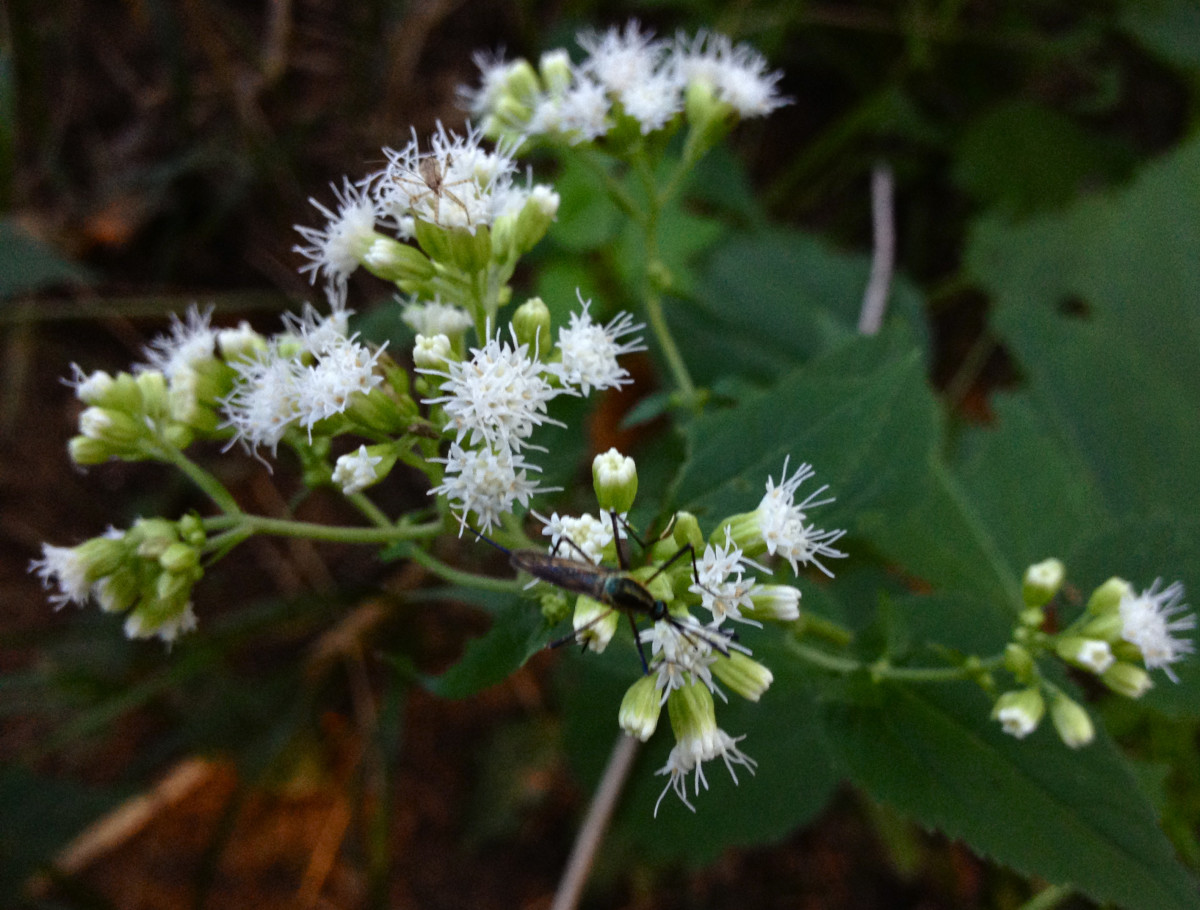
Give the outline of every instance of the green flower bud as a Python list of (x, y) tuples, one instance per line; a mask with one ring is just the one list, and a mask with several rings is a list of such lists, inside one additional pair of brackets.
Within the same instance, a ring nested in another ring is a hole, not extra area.
[(497, 257), (503, 260), (506, 256), (518, 257), (530, 251), (545, 235), (556, 218), (561, 201), (558, 193), (548, 186), (538, 184), (533, 187), (528, 198), (515, 217), (511, 235), (503, 245), (496, 243)]
[(414, 366), (419, 369), (431, 369), (444, 370), (448, 361), (455, 359), (450, 339), (444, 334), (439, 334), (429, 337), (418, 334), (415, 340), (413, 351)]
[(79, 418), (79, 430), (82, 435), (104, 444), (109, 448), (110, 454), (120, 454), (132, 452), (138, 442), (146, 437), (147, 431), (145, 424), (127, 413), (93, 406), (82, 411)]
[[(698, 520), (694, 514), (686, 511), (679, 511), (675, 513), (671, 536), (675, 549), (691, 544), (697, 554), (703, 553), (705, 542)], [(723, 535), (720, 543), (724, 542)]]
[(652, 675), (644, 675), (631, 685), (623, 697), (618, 714), (619, 725), (626, 734), (645, 742), (652, 736), (656, 729), (661, 710), (661, 701), (656, 682), (656, 677)]
[(1034, 661), (1028, 649), (1019, 644), (1010, 643), (1005, 647), (1004, 662), (1006, 667), (1020, 683), (1027, 684), (1031, 682), (1033, 678)]
[(761, 584), (754, 587), (751, 595), (752, 607), (742, 609), (743, 615), (755, 620), (766, 620), (782, 622), (790, 622), (798, 619), (800, 614), (799, 607), (801, 591), (792, 585)]
[[(573, 75), (573, 68), (569, 54), (565, 49), (555, 49), (543, 53), (539, 59), (538, 69), (545, 91), (551, 94), (561, 94), (566, 92), (570, 87)], [(517, 93), (519, 97), (528, 97), (534, 93), (530, 92), (526, 94)], [(533, 90), (536, 91), (536, 83)]]
[(109, 460), (113, 455), (108, 446), (101, 441), (81, 435), (72, 438), (68, 444), (68, 455), (75, 464), (82, 466), (100, 464)]
[(584, 595), (580, 595), (577, 599), (573, 617), (573, 625), (577, 635), (577, 640), (596, 653), (602, 653), (615, 633), (620, 616), (619, 612)]
[(1041, 607), (1028, 607), (1020, 612), (1018, 619), (1021, 626), (1030, 630), (1036, 630), (1041, 628), (1045, 621), (1045, 614)]
[(1094, 739), (1095, 729), (1092, 721), (1086, 710), (1067, 696), (1060, 693), (1053, 698), (1050, 709), (1052, 721), (1062, 741), (1070, 748), (1077, 749), (1088, 744)]
[(539, 596), (540, 609), (543, 616), (551, 626), (556, 625), (566, 619), (570, 611), (570, 606), (566, 594), (558, 589), (549, 589), (541, 592)]
[(137, 556), (145, 559), (156, 560), (165, 552), (167, 548), (178, 541), (178, 532), (174, 523), (162, 518), (151, 518), (147, 519), (138, 519), (127, 534), (127, 540), (136, 547)]
[(1133, 592), (1132, 586), (1125, 580), (1114, 576), (1095, 589), (1088, 601), (1086, 609), (1087, 613), (1094, 616), (1105, 616), (1118, 610), (1122, 597)]
[(103, 612), (114, 613), (123, 612), (135, 604), (141, 595), (141, 588), (138, 574), (126, 563), (97, 582), (94, 591), (96, 600)]
[(1153, 685), (1151, 678), (1145, 670), (1133, 664), (1124, 662), (1117, 662), (1101, 675), (1101, 680), (1113, 692), (1132, 699), (1138, 699), (1148, 691)]
[(137, 374), (136, 381), (143, 398), (143, 413), (150, 417), (155, 418), (165, 416), (169, 409), (167, 380), (164, 374), (157, 370), (148, 370)]
[(534, 352), (543, 357), (552, 350), (553, 344), (551, 336), (551, 315), (549, 309), (540, 297), (533, 297), (524, 302), (513, 314), (511, 323), (519, 344), (528, 345), (530, 352)]
[(181, 539), (191, 546), (198, 548), (203, 547), (207, 539), (202, 520), (195, 513), (190, 513), (181, 517), (177, 523), (178, 532)]
[(635, 500), (638, 487), (638, 476), (634, 459), (623, 455), (614, 447), (594, 457), (592, 468), (594, 488), (599, 506), (602, 511), (623, 514), (627, 513)]
[(773, 681), (773, 675), (769, 669), (757, 661), (737, 651), (731, 651), (728, 656), (718, 656), (711, 668), (714, 676), (736, 693), (749, 701), (757, 702)]
[(1055, 642), (1055, 650), (1059, 657), (1071, 664), (1096, 674), (1101, 674), (1111, 667), (1115, 660), (1108, 642), (1100, 640), (1074, 636), (1062, 636)]
[(366, 269), (378, 277), (395, 283), (407, 290), (415, 290), (435, 276), (436, 270), (429, 258), (420, 251), (411, 246), (392, 239), (380, 236), (376, 239), (364, 256), (363, 264)]
[(1121, 637), (1124, 625), (1119, 611), (1112, 611), (1096, 617), (1089, 618), (1090, 614), (1085, 613), (1081, 621), (1074, 630), (1078, 635), (1107, 642), (1111, 645), (1117, 642)]
[(1061, 561), (1051, 558), (1027, 567), (1023, 581), (1022, 592), (1024, 603), (1030, 607), (1041, 607), (1048, 603), (1057, 593), (1061, 587), (1065, 576), (1065, 569)]
[(712, 85), (705, 79), (692, 79), (686, 87), (684, 111), (688, 127), (684, 153), (685, 160), (694, 161), (722, 140), (736, 124), (738, 119), (736, 111), (729, 103), (718, 99)]
[(181, 451), (187, 448), (194, 441), (195, 433), (191, 428), (185, 425), (176, 423), (170, 424), (163, 429), (163, 437), (168, 444)]
[(1023, 738), (1036, 729), (1045, 712), (1044, 700), (1038, 687), (1032, 686), (1025, 689), (1006, 692), (997, 699), (992, 712), (992, 718), (1000, 722), (1005, 732), (1019, 739)]
[(168, 546), (158, 558), (158, 563), (165, 572), (177, 574), (189, 573), (200, 565), (200, 555), (198, 551), (187, 543), (177, 542)]

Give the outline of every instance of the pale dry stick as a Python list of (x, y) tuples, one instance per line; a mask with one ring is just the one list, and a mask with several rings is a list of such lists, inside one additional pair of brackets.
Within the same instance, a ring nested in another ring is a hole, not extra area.
[(892, 171), (886, 163), (880, 163), (873, 169), (871, 185), (873, 232), (873, 260), (869, 279), (865, 292), (858, 325), (859, 334), (870, 336), (877, 333), (881, 327), (890, 291), (895, 259), (895, 232), (893, 202), (894, 184)]
[(551, 910), (573, 910), (577, 907), (601, 841), (606, 831), (617, 800), (624, 787), (640, 744), (636, 738), (621, 733), (610, 756), (603, 775), (578, 834), (554, 898)]

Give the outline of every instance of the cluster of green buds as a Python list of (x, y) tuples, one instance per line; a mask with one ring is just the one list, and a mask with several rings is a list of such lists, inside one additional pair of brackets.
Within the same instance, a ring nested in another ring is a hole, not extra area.
[(1009, 734), (1022, 738), (1036, 730), (1045, 713), (1048, 699), (1051, 719), (1062, 741), (1074, 749), (1092, 742), (1095, 728), (1086, 710), (1040, 672), (1038, 659), (1052, 656), (1078, 671), (1095, 677), (1112, 692), (1128, 698), (1141, 698), (1153, 685), (1148, 670), (1161, 667), (1174, 679), (1170, 665), (1192, 651), (1191, 641), (1175, 637), (1176, 632), (1194, 627), (1194, 615), (1178, 616), (1182, 609), (1183, 586), (1177, 583), (1160, 590), (1158, 582), (1139, 595), (1127, 581), (1113, 576), (1093, 591), (1082, 614), (1060, 632), (1045, 632), (1046, 608), (1063, 586), (1065, 568), (1059, 560), (1052, 558), (1027, 568), (1023, 585), (1024, 607), (1004, 656), (1004, 664), (1021, 688), (1003, 692), (995, 702), (992, 714)]
[(130, 638), (159, 637), (170, 644), (180, 633), (193, 629), (196, 621), (191, 602), (191, 591), (203, 574), (201, 561), (207, 538), (200, 518), (190, 514), (174, 522), (159, 518), (139, 519), (127, 532), (111, 531), (71, 548), (43, 545), (43, 557), (32, 564), (47, 585), (58, 588), (53, 600), (60, 605), (67, 603), (85, 604), (92, 597), (105, 612), (126, 614), (125, 631)]
[[(746, 546), (761, 554), (781, 554), (798, 564), (844, 555), (830, 546), (842, 533), (814, 529), (803, 510), (814, 505), (813, 495), (798, 505), (794, 499), (797, 485), (812, 474), (807, 464), (777, 485), (770, 480), (759, 510), (722, 521), (706, 541), (696, 516), (682, 510), (672, 517), (669, 531), (649, 545), (646, 566), (625, 570), (620, 538), (633, 535), (623, 519), (634, 503), (638, 485), (635, 461), (613, 449), (593, 459), (593, 480), (600, 516), (548, 517), (544, 522), (552, 553), (580, 560), (577, 577), (594, 577), (594, 591), (576, 594), (572, 619), (576, 638), (592, 651), (603, 652), (618, 630), (622, 613), (651, 624), (639, 632), (637, 644), (645, 673), (629, 687), (618, 710), (619, 727), (642, 742), (654, 735), (665, 705), (676, 742), (661, 773), (669, 778), (662, 795), (672, 789), (689, 809), (688, 777), (707, 787), (701, 767), (704, 762), (721, 757), (736, 782), (736, 764), (752, 772), (756, 763), (737, 747), (742, 737), (732, 737), (717, 725), (715, 695), (725, 699), (724, 689), (756, 703), (772, 684), (773, 676), (729, 630), (734, 622), (760, 627), (765, 622), (789, 622), (799, 618), (800, 590), (794, 586), (760, 582), (756, 573), (769, 571), (749, 557), (732, 535), (736, 525)], [(564, 613), (562, 596), (542, 600), (548, 619), (555, 622)], [(622, 570), (598, 568), (616, 563)]]

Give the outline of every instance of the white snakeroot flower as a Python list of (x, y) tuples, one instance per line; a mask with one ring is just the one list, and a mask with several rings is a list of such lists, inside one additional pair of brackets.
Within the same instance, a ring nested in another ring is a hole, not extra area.
[(649, 662), (662, 702), (666, 702), (671, 692), (700, 682), (712, 693), (727, 701), (726, 697), (713, 678), (711, 668), (717, 659), (709, 635), (718, 634), (689, 617), (673, 617), (669, 620), (661, 620), (639, 633), (640, 642), (650, 645), (651, 655)]
[(374, 468), (383, 461), (383, 456), (370, 455), (364, 443), (357, 451), (341, 456), (337, 459), (331, 480), (340, 487), (345, 494), (357, 493), (375, 483), (378, 478)]
[(367, 191), (344, 178), (341, 189), (330, 184), (337, 202), (337, 211), (332, 211), (314, 198), (308, 200), (327, 220), (324, 227), (318, 228), (298, 225), (294, 226), (308, 245), (292, 248), (310, 261), (300, 269), (301, 273), (309, 273), (310, 282), (314, 282), (318, 273), (323, 273), (329, 285), (344, 288), (349, 277), (358, 267), (377, 235), (375, 230), (377, 218), (375, 205)]
[(667, 50), (665, 42), (654, 40), (652, 32), (641, 33), (638, 20), (629, 20), (623, 30), (613, 27), (601, 34), (591, 30), (581, 32), (576, 36), (579, 44), (589, 55), (578, 68), (592, 77), (618, 96), (653, 78)]
[(1076, 661), (1083, 667), (1097, 674), (1101, 674), (1107, 671), (1114, 663), (1115, 659), (1108, 642), (1099, 640), (1087, 640), (1082, 645), (1076, 655)]
[(73, 388), (76, 398), (84, 404), (93, 405), (102, 400), (114, 387), (114, 377), (105, 371), (97, 370), (89, 374), (84, 372), (77, 364), (73, 364), (72, 369), (74, 376), (66, 383)]
[(719, 624), (726, 619), (757, 625), (756, 621), (742, 617), (741, 609), (753, 610), (758, 587), (756, 579), (744, 577), (744, 565), (766, 570), (744, 556), (742, 550), (733, 543), (730, 530), (726, 528), (726, 544), (719, 547), (709, 544), (696, 566), (698, 581), (689, 586), (689, 590), (701, 596), (703, 606), (712, 613), (714, 624)]
[(1197, 626), (1195, 614), (1179, 615), (1188, 608), (1182, 602), (1185, 591), (1181, 582), (1175, 582), (1161, 590), (1162, 578), (1155, 580), (1150, 588), (1136, 595), (1129, 591), (1121, 596), (1119, 611), (1123, 627), (1122, 638), (1136, 646), (1141, 652), (1147, 669), (1162, 668), (1173, 682), (1178, 682), (1178, 678), (1170, 666), (1194, 651), (1194, 643), (1187, 639), (1176, 637), (1175, 633), (1193, 629)]
[(78, 548), (64, 547), (42, 544), (42, 558), (30, 562), (30, 571), (36, 571), (47, 590), (58, 589), (50, 594), (50, 599), (57, 609), (71, 602), (81, 607), (87, 602), (92, 588), (90, 577), (90, 563)]
[(641, 134), (647, 135), (662, 128), (685, 107), (681, 90), (683, 84), (673, 70), (666, 69), (658, 72), (643, 81), (628, 88), (621, 92), (620, 99), (625, 112), (639, 122)]
[[(655, 805), (655, 817), (663, 798), (669, 790), (673, 790), (690, 810), (695, 811), (687, 796), (687, 775), (694, 770), (694, 793), (698, 796), (701, 786), (709, 788), (703, 770), (703, 762), (719, 757), (723, 760), (735, 784), (739, 783), (734, 765), (743, 765), (752, 775), (757, 763), (736, 747), (745, 736), (733, 737), (718, 727), (712, 714), (710, 701), (707, 716), (693, 723), (686, 724), (687, 730), (677, 730), (677, 740), (669, 755), (667, 762), (656, 774), (668, 776), (668, 781)], [(684, 697), (689, 690), (678, 690), (673, 698)], [(673, 728), (675, 718), (672, 713)]]
[(353, 340), (344, 338), (338, 343), (332, 343), (324, 349), (316, 363), (302, 368), (297, 377), (295, 386), (296, 408), (300, 424), (310, 431), (318, 421), (346, 411), (355, 393), (367, 394), (383, 381), (383, 376), (374, 368), (382, 350), (373, 351)]
[(447, 228), (463, 228), (473, 233), (478, 226), (491, 224), (497, 214), (496, 202), (511, 183), (516, 167), (509, 149), (499, 147), (491, 153), (480, 148), (481, 133), (470, 124), (463, 136), (447, 130), (439, 122), (437, 132), (431, 137), (429, 153), (422, 153), (415, 133), (409, 143), (399, 151), (387, 148), (383, 150), (389, 162), (386, 168), (370, 178), (381, 213), (398, 220), (409, 216)]
[(448, 426), (456, 431), (456, 442), (506, 448), (516, 451), (524, 447), (535, 426), (545, 423), (564, 425), (546, 416), (547, 402), (558, 395), (561, 390), (553, 388), (543, 375), (543, 366), (529, 354), (528, 345), (517, 343), (515, 332), (510, 328), (512, 344), (500, 341), (499, 335), (491, 339), (481, 348), (472, 348), (470, 360), (449, 362), (444, 370), (421, 368), (418, 372), (444, 377), (440, 386), (443, 396), (425, 400), (425, 404), (442, 405), (448, 417)]
[(610, 118), (611, 104), (606, 87), (592, 78), (578, 78), (565, 93), (559, 94), (547, 94), (539, 98), (529, 122), (528, 131), (530, 135), (560, 136), (570, 144), (592, 141), (607, 133), (612, 124)]
[(998, 698), (993, 708), (992, 717), (999, 721), (1004, 732), (1019, 739), (1023, 739), (1037, 728), (1044, 714), (1045, 706), (1041, 693), (1036, 687), (1022, 690), (1015, 690), (1004, 693)]
[(125, 636), (131, 639), (142, 639), (157, 636), (169, 645), (182, 633), (194, 630), (198, 624), (193, 609), (192, 603), (188, 602), (181, 611), (170, 617), (151, 617), (147, 611), (136, 608), (129, 613), (124, 625)]
[(472, 59), (480, 72), (479, 84), (476, 89), (461, 85), (456, 89), (463, 106), (472, 117), (478, 120), (495, 111), (497, 103), (503, 95), (510, 75), (519, 61), (505, 61), (502, 50), (494, 53), (482, 51), (473, 54)]
[(558, 555), (576, 559), (583, 552), (593, 563), (600, 564), (603, 558), (604, 550), (613, 540), (612, 524), (585, 512), (578, 517), (560, 516), (556, 511), (547, 519), (535, 513), (544, 526), (541, 534), (551, 538), (551, 550)]
[(498, 522), (501, 515), (511, 511), (514, 503), (526, 506), (533, 495), (550, 491), (538, 486), (536, 481), (529, 479), (527, 472), (540, 470), (537, 466), (527, 463), (521, 455), (505, 448), (494, 451), (487, 447), (479, 449), (465, 449), (455, 442), (450, 445), (446, 458), (430, 459), (446, 464), (442, 483), (429, 491), (431, 495), (445, 495), (452, 506), (461, 512), (461, 526), (465, 526), (467, 513), (474, 512), (485, 533)]
[(717, 99), (730, 105), (742, 118), (764, 116), (792, 100), (777, 94), (777, 84), (783, 74), (778, 71), (768, 73), (766, 60), (753, 48), (745, 44), (734, 45), (727, 36), (701, 30), (693, 39), (680, 34), (676, 39), (670, 64), (678, 73), (682, 83), (704, 82), (709, 85)]
[(589, 313), (590, 301), (581, 301), (582, 312), (571, 314), (569, 326), (559, 328), (558, 344), (562, 361), (546, 368), (566, 386), (577, 387), (587, 396), (593, 388), (600, 390), (620, 387), (633, 381), (628, 372), (617, 364), (617, 356), (646, 349), (641, 336), (621, 343), (622, 338), (642, 329), (645, 325), (633, 323), (633, 317), (627, 312), (622, 312), (603, 326), (592, 321)]
[(280, 353), (277, 341), (251, 359), (238, 361), (231, 364), (238, 375), (234, 388), (222, 403), (227, 426), (234, 430), (234, 440), (252, 451), (262, 446), (274, 453), (285, 432), (300, 416), (297, 399), (300, 366), (297, 362)]
[(186, 322), (173, 315), (170, 335), (161, 335), (152, 341), (144, 350), (147, 364), (134, 367), (137, 372), (157, 370), (171, 381), (183, 373), (192, 371), (196, 365), (213, 359), (217, 333), (210, 325), (211, 307), (203, 312), (193, 305), (187, 312)]
[(768, 477), (767, 490), (756, 511), (761, 535), (769, 553), (779, 555), (790, 564), (793, 573), (797, 573), (800, 565), (814, 564), (827, 576), (832, 577), (833, 573), (822, 563), (820, 558), (843, 558), (847, 555), (831, 546), (845, 534), (844, 530), (825, 531), (805, 522), (808, 510), (834, 501), (833, 497), (817, 499), (828, 489), (827, 485), (820, 487), (798, 504), (794, 500), (798, 486), (816, 473), (809, 464), (802, 464), (791, 476), (787, 476), (788, 458), (785, 462), (779, 485)]
[(439, 301), (421, 302), (414, 300), (404, 305), (401, 316), (402, 321), (420, 335), (427, 336), (443, 335), (447, 336), (460, 334), (472, 326), (473, 322), (469, 313), (461, 307), (450, 304), (444, 304)]

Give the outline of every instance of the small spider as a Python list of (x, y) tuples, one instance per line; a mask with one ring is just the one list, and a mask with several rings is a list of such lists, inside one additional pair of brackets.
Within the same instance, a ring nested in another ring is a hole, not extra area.
[(409, 208), (413, 210), (427, 196), (432, 197), (433, 221), (440, 224), (440, 205), (443, 197), (454, 203), (463, 211), (467, 225), (471, 225), (470, 210), (463, 200), (449, 188), (476, 183), (475, 177), (470, 177), (447, 182), (446, 176), (453, 164), (451, 155), (446, 153), (444, 166), (435, 155), (427, 155), (418, 160), (415, 176), (411, 170), (399, 172), (393, 175), (394, 182), (411, 185), (417, 189), (409, 191)]

